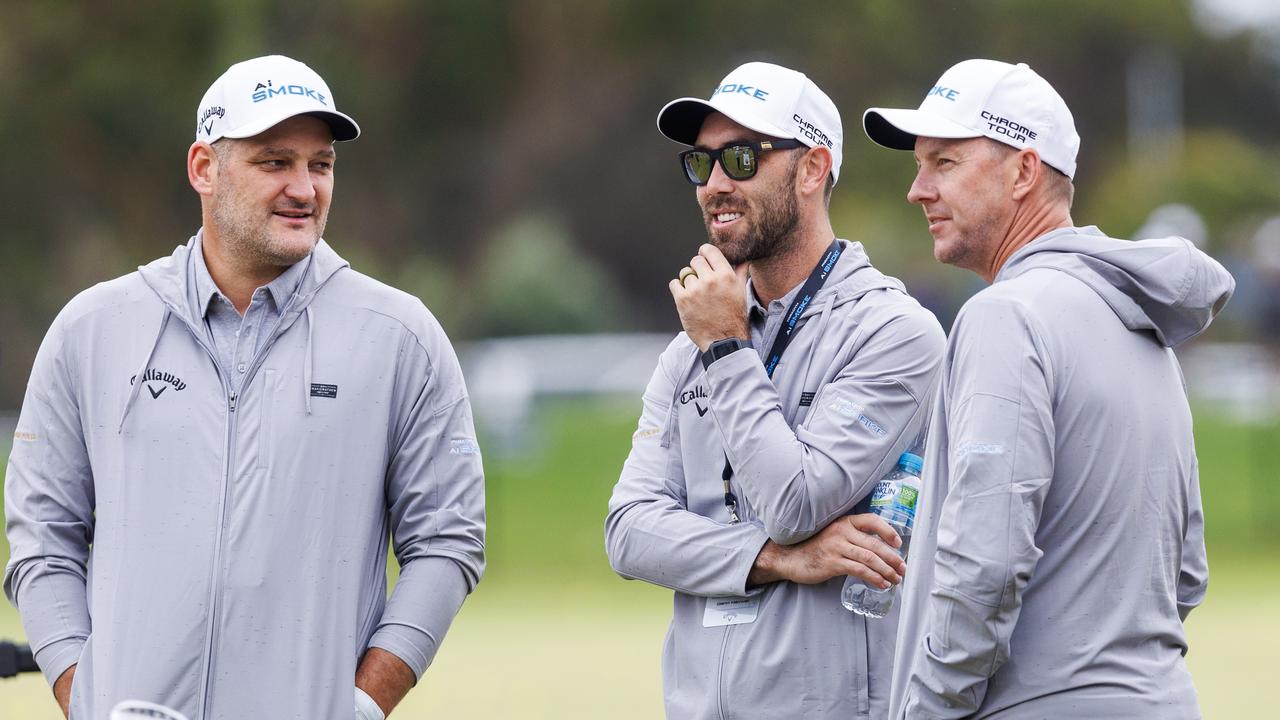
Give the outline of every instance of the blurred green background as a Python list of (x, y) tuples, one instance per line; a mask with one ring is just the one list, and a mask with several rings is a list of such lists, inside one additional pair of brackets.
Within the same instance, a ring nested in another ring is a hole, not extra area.
[[(863, 137), (858, 120), (867, 105), (913, 106), (947, 65), (972, 56), (1026, 62), (1051, 81), (1072, 107), (1082, 140), (1074, 218), (1118, 236), (1184, 233), (1224, 262), (1238, 278), (1238, 293), (1211, 331), (1182, 352), (1193, 394), (1212, 572), (1209, 600), (1189, 619), (1190, 662), (1207, 717), (1270, 718), (1266, 653), (1280, 636), (1280, 472), (1278, 357), (1280, 330), (1280, 6), (1267, 0), (1074, 0), (731, 2), (540, 2), (367, 0), (361, 3), (243, 0), (214, 3), (141, 1), (123, 5), (52, 0), (6, 3), (0, 25), (0, 371), (0, 427), (17, 412), (36, 347), (55, 314), (75, 292), (169, 252), (197, 230), (199, 207), (182, 171), (199, 97), (230, 62), (279, 51), (317, 68), (365, 135), (339, 147), (335, 200), (326, 237), (358, 269), (421, 296), (459, 343), (542, 334), (673, 333), (679, 328), (665, 285), (705, 236), (690, 188), (679, 176), (674, 147), (653, 128), (656, 111), (670, 98), (707, 95), (717, 80), (742, 61), (767, 59), (804, 71), (835, 100), (845, 119), (845, 166), (830, 207), (839, 234), (865, 243), (876, 265), (901, 278), (948, 326), (959, 304), (981, 286), (972, 275), (935, 264), (921, 213), (903, 199), (914, 168), (908, 155), (879, 149)], [(671, 594), (612, 575), (603, 553), (602, 519), (639, 411), (639, 391), (602, 395), (582, 386), (533, 395), (515, 423), (479, 410), (485, 442), (490, 531), (489, 574), (464, 608), (432, 668), (396, 717), (649, 718), (661, 715), (658, 663)], [(57, 718), (41, 678), (0, 681), (0, 719)], [(17, 614), (0, 601), (0, 638), (22, 638)]]
[[(535, 416), (539, 450), (519, 460), (487, 461), (490, 563), (487, 576), (463, 608), (432, 667), (394, 716), (406, 718), (611, 718), (636, 720), (661, 717), (660, 650), (672, 604), (668, 590), (619, 579), (610, 569), (602, 547), (602, 520), (607, 499), (629, 445), (638, 403), (616, 398), (578, 398), (546, 403)], [(1188, 618), (1189, 662), (1206, 718), (1273, 718), (1273, 643), (1280, 634), (1280, 560), (1276, 556), (1276, 528), (1280, 520), (1280, 496), (1271, 487), (1280, 458), (1280, 423), (1240, 424), (1201, 412), (1197, 418), (1197, 445), (1201, 464), (1211, 576), (1208, 600)], [(0, 718), (47, 720), (59, 718), (42, 677), (0, 682)], [(0, 638), (21, 635), (17, 613), (7, 604), (0, 606)]]

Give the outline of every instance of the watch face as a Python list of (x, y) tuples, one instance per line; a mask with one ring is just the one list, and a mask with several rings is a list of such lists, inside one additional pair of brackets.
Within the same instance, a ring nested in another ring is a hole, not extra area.
[(718, 340), (709, 347), (710, 352), (714, 358), (718, 358), (722, 357), (735, 349), (733, 339)]

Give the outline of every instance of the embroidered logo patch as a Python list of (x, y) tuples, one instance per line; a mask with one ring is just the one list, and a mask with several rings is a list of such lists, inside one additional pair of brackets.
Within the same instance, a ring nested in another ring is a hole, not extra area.
[[(187, 387), (184, 381), (176, 375), (153, 368), (145, 370), (140, 378), (153, 399), (158, 399), (169, 387), (173, 387), (178, 393)], [(139, 376), (135, 375), (130, 378), (130, 385), (134, 384), (139, 380)]]

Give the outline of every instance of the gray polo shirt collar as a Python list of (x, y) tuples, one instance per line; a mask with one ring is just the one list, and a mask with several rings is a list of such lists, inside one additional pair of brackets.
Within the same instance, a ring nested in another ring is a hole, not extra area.
[(803, 280), (795, 286), (782, 297), (771, 301), (768, 308), (761, 304), (755, 292), (753, 283), (748, 278), (747, 289), (749, 319), (753, 321), (762, 321), (769, 315), (769, 308), (779, 311), (784, 311), (798, 295), (804, 284)]
[[(203, 228), (197, 233), (192, 250), (189, 255), (195, 291), (195, 308), (203, 319), (207, 317), (211, 303), (220, 298), (229, 305), (233, 307), (230, 302), (221, 292), (212, 278), (203, 256)], [(265, 287), (274, 305), (273, 312), (278, 313), (286, 307), (292, 295), (298, 288), (311, 262), (311, 254), (304, 259), (289, 267), (279, 276)]]

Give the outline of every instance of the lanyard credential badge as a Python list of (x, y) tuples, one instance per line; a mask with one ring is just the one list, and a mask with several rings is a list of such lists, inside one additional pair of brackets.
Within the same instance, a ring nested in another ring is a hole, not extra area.
[[(784, 353), (794, 338), (800, 320), (831, 273), (842, 253), (843, 249), (837, 239), (833, 239), (829, 248), (803, 285), (789, 306), (784, 317), (784, 321), (773, 341), (765, 361), (765, 368), (767, 375), (771, 379)], [(731, 489), (732, 467), (726, 455), (722, 476), (724, 486), (725, 502), (731, 523), (739, 523), (740, 519), (737, 510), (737, 500)]]
[(758, 615), (760, 604), (760, 595), (750, 597), (723, 596), (707, 597), (705, 601), (703, 627), (715, 627), (731, 625), (747, 624), (755, 621)]

